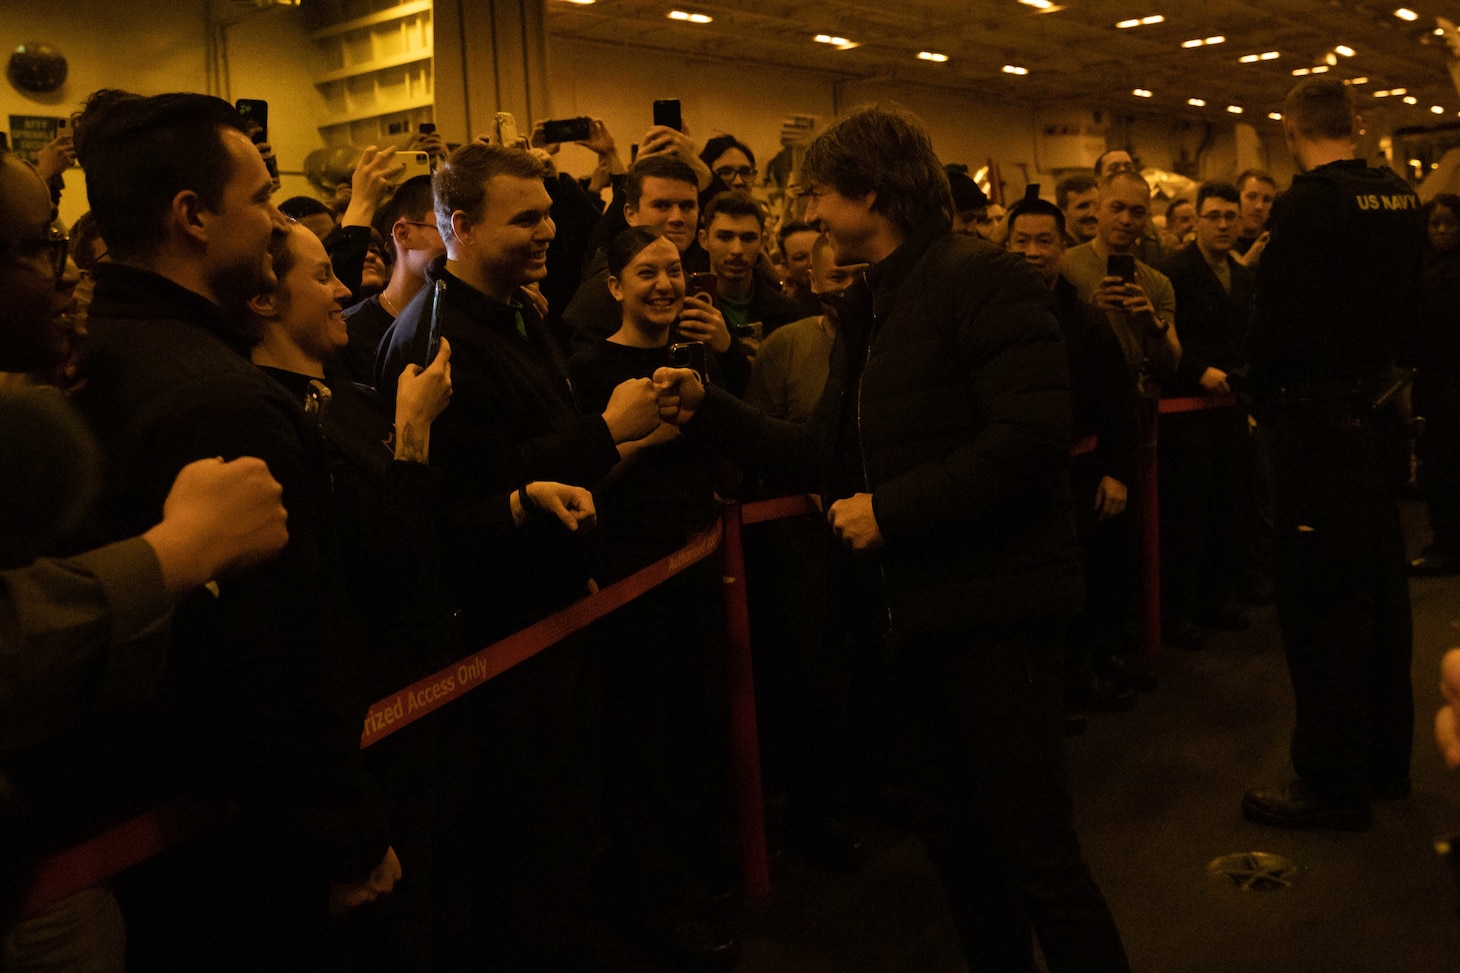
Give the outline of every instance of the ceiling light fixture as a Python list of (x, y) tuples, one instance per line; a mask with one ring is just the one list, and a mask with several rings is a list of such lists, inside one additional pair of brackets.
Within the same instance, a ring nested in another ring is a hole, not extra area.
[(1280, 52), (1276, 51), (1268, 51), (1270, 52), (1265, 52), (1260, 55), (1260, 60), (1265, 61), (1276, 59), (1280, 57)]
[(816, 42), (826, 44), (845, 50), (859, 46), (858, 42), (851, 41), (843, 37), (824, 34), (818, 34), (813, 38)]
[(1026, 5), (1040, 9), (1050, 9), (1053, 5), (1052, 0), (1020, 0), (1020, 2)]
[(1321, 65), (1317, 65), (1311, 68), (1311, 73), (1316, 74), (1327, 73), (1331, 68), (1326, 64)]
[(1193, 107), (1205, 107), (1206, 104), (1205, 100), (1198, 98), (1189, 98), (1187, 104)]
[(1132, 91), (1133, 95), (1138, 97), (1147, 98), (1153, 97), (1153, 92), (1147, 89), (1137, 88)]
[(1281, 121), (1282, 117), (1281, 113), (1275, 112), (1270, 112), (1267, 117), (1271, 120), (1277, 121)]
[(1241, 106), (1233, 105), (1228, 105), (1226, 109), (1229, 113), (1237, 114), (1241, 114), (1245, 111)]
[(936, 52), (922, 51), (917, 54), (918, 59), (940, 63), (948, 61), (948, 55)]
[(1144, 25), (1152, 25), (1164, 22), (1165, 19), (1163, 15), (1153, 15), (1142, 18), (1134, 19), (1130, 19), (1119, 22), (1115, 25), (1118, 29), (1126, 29)]
[(1027, 75), (1029, 72), (1027, 68), (1020, 66), (1007, 64), (1002, 67), (1002, 72), (1017, 75)]
[(1205, 42), (1201, 39), (1193, 39), (1182, 42), (1181, 47), (1184, 48), (1195, 48), (1203, 46)]
[(1248, 54), (1250, 55), (1245, 55), (1238, 58), (1239, 63), (1257, 63), (1260, 59), (1260, 55), (1254, 54)]
[(1181, 47), (1188, 49), (1214, 45), (1224, 43), (1227, 39), (1223, 36), (1212, 36), (1214, 37), (1192, 39), (1182, 42)]
[(1338, 62), (1337, 55), (1330, 51), (1324, 58), (1325, 63), (1330, 66), (1336, 66)]
[(707, 15), (682, 11), (678, 10), (674, 10), (667, 15), (669, 19), (700, 24), (707, 24), (712, 22), (713, 18)]
[(1418, 99), (1414, 96), (1405, 96), (1403, 99), (1404, 103), (1409, 105), (1413, 105), (1417, 104)]
[(1356, 53), (1354, 49), (1345, 45), (1339, 45), (1334, 48), (1334, 52), (1345, 57), (1353, 57)]
[(1209, 46), (1225, 43), (1226, 39), (1225, 36), (1214, 36), (1205, 38), (1205, 44)]
[(1435, 114), (1444, 114), (1445, 110), (1441, 105), (1435, 105), (1430, 107), (1430, 111)]
[(1390, 96), (1391, 92), (1388, 90), (1379, 90), (1372, 93), (1375, 98), (1382, 98)]
[(1415, 21), (1418, 16), (1415, 12), (1406, 8), (1399, 8), (1394, 11), (1394, 16), (1405, 21)]
[(1357, 77), (1349, 80), (1348, 84), (1356, 86), (1366, 84), (1370, 81), (1367, 77)]
[(1312, 72), (1307, 68), (1299, 68), (1292, 71), (1292, 76), (1298, 77), (1307, 76)]

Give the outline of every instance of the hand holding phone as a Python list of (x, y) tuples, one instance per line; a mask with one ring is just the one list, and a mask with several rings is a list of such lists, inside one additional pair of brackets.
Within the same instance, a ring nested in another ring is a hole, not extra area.
[(683, 124), (680, 99), (664, 99), (653, 101), (653, 125), (666, 127), (679, 131), (683, 131)]

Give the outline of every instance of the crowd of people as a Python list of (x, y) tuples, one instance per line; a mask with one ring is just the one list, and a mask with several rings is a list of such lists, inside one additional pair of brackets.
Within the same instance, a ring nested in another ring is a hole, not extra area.
[[(598, 156), (591, 179), (559, 174), (540, 128), (519, 144), (418, 138), (435, 171), (405, 179), (395, 148), (363, 150), (346, 193), (276, 202), (268, 149), (225, 101), (193, 94), (94, 93), (40, 167), (0, 154), (0, 276), (9, 297), (0, 344), (8, 480), (0, 661), (4, 963), (53, 969), (597, 969), (594, 921), (674, 969), (730, 969), (740, 952), (727, 912), (735, 894), (720, 568), (706, 560), (376, 746), (359, 747), (366, 705), (675, 552), (718, 517), (722, 500), (816, 493), (825, 511), (765, 526), (747, 554), (765, 766), (786, 848), (830, 869), (858, 868), (863, 852), (849, 813), (894, 814), (927, 842), (973, 969), (1030, 969), (1035, 939), (1050, 971), (1128, 969), (1120, 936), (1076, 836), (1060, 741), (1095, 713), (1128, 711), (1158, 680), (1137, 648), (1141, 416), (1163, 398), (1198, 403), (1159, 419), (1162, 637), (1191, 651), (1275, 597), (1297, 701), (1292, 781), (1247, 792), (1243, 813), (1272, 826), (1367, 829), (1374, 801), (1408, 795), (1412, 707), (1407, 573), (1460, 572), (1460, 407), (1449, 384), (1460, 197), (1442, 195), (1424, 207), (1403, 181), (1356, 158), (1353, 97), (1341, 83), (1312, 79), (1289, 94), (1282, 123), (1300, 172), (1286, 192), (1257, 169), (1160, 201), (1124, 149), (1002, 208), (959, 166), (938, 159), (924, 123), (897, 105), (865, 106), (838, 118), (806, 147), (795, 202), (774, 213), (758, 193), (755, 153), (740, 140), (651, 127), (628, 166), (602, 121), (579, 144)], [(175, 799), (224, 802), (229, 821), (94, 888), (22, 915), (18, 907), (37, 862), (139, 811)], [(1417, 449), (1434, 544), (1406, 568), (1396, 499), (1411, 477), (1410, 379), (1429, 426)], [(90, 212), (68, 231), (55, 222), (56, 168), (74, 156), (84, 168)]]

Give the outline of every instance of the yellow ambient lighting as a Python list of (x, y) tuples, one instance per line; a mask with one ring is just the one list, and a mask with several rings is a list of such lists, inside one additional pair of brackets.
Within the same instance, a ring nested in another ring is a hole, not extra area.
[(1387, 97), (1392, 93), (1388, 90), (1380, 90), (1374, 92), (1373, 96), (1377, 98), (1382, 98)]
[(1260, 56), (1256, 54), (1250, 54), (1239, 57), (1239, 63), (1255, 63), (1260, 60)]
[(841, 48), (848, 48), (857, 46), (855, 43), (843, 37), (824, 34), (818, 34), (813, 38), (817, 42), (827, 44)]
[(1435, 114), (1444, 114), (1445, 110), (1441, 105), (1435, 105), (1430, 107), (1430, 111)]
[(1413, 21), (1417, 19), (1418, 15), (1413, 11), (1406, 8), (1399, 8), (1394, 11), (1394, 16), (1405, 21)]
[(1141, 21), (1138, 19), (1132, 19), (1119, 22), (1115, 25), (1117, 29), (1124, 29), (1136, 27), (1141, 25)]
[(1020, 66), (1006, 64), (1002, 68), (1002, 72), (1017, 75), (1026, 75), (1029, 73), (1027, 68)]
[(1140, 25), (1152, 25), (1164, 22), (1164, 16), (1160, 15), (1152, 15), (1140, 19)]
[(1276, 51), (1268, 51), (1270, 52), (1265, 52), (1260, 55), (1260, 60), (1265, 61), (1276, 59), (1280, 57), (1280, 52)]
[(1345, 57), (1352, 57), (1356, 54), (1355, 50), (1345, 45), (1340, 45), (1334, 48), (1334, 52)]
[(1189, 98), (1187, 104), (1193, 107), (1205, 107), (1206, 103), (1203, 99), (1195, 98)]
[(1244, 110), (1241, 106), (1229, 105), (1226, 110), (1230, 113), (1237, 114), (1242, 114)]
[(1271, 120), (1277, 121), (1281, 121), (1282, 117), (1281, 113), (1275, 112), (1270, 112), (1267, 117)]
[(1225, 36), (1216, 36), (1205, 38), (1205, 44), (1209, 46), (1224, 43), (1226, 40)]
[(1404, 103), (1409, 105), (1413, 105), (1417, 104), (1417, 98), (1414, 96), (1407, 96), (1403, 98)]
[(1337, 66), (1337, 55), (1331, 52), (1325, 56), (1325, 63), (1330, 66)]
[(918, 53), (917, 57), (920, 59), (940, 63), (948, 61), (948, 56), (945, 54), (934, 52), (923, 51)]
[(1138, 88), (1133, 90), (1133, 95), (1144, 98), (1148, 98), (1153, 97), (1153, 92), (1146, 89)]
[(1295, 69), (1291, 72), (1293, 76), (1298, 77), (1307, 76), (1312, 72), (1307, 68), (1298, 68), (1300, 69)]
[(713, 18), (707, 15), (695, 13), (689, 13), (684, 11), (674, 10), (667, 15), (671, 19), (699, 24), (707, 24), (712, 22)]
[(1194, 39), (1182, 42), (1181, 47), (1184, 48), (1194, 48), (1202, 46), (1205, 42), (1201, 39)]
[(1020, 0), (1020, 2), (1026, 5), (1040, 9), (1048, 9), (1053, 6), (1052, 0)]
[(1311, 70), (1311, 73), (1316, 74), (1327, 73), (1330, 69), (1328, 64), (1315, 65)]
[(1367, 77), (1357, 77), (1349, 80), (1349, 84), (1354, 86), (1367, 84), (1369, 80)]

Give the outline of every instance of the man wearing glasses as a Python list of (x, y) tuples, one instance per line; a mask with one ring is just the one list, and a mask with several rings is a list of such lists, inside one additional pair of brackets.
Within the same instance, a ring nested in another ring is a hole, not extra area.
[[(1223, 408), (1166, 415), (1161, 422), (1162, 529), (1167, 628), (1203, 626), (1232, 630), (1246, 627), (1247, 617), (1228, 601), (1238, 577), (1236, 501), (1249, 447), (1245, 410)], [(1254, 274), (1230, 253), (1243, 224), (1237, 187), (1224, 183), (1204, 183), (1197, 190), (1195, 239), (1162, 266), (1174, 289), (1182, 321), (1182, 357), (1166, 391), (1176, 397), (1231, 393), (1243, 363), (1254, 303)]]

